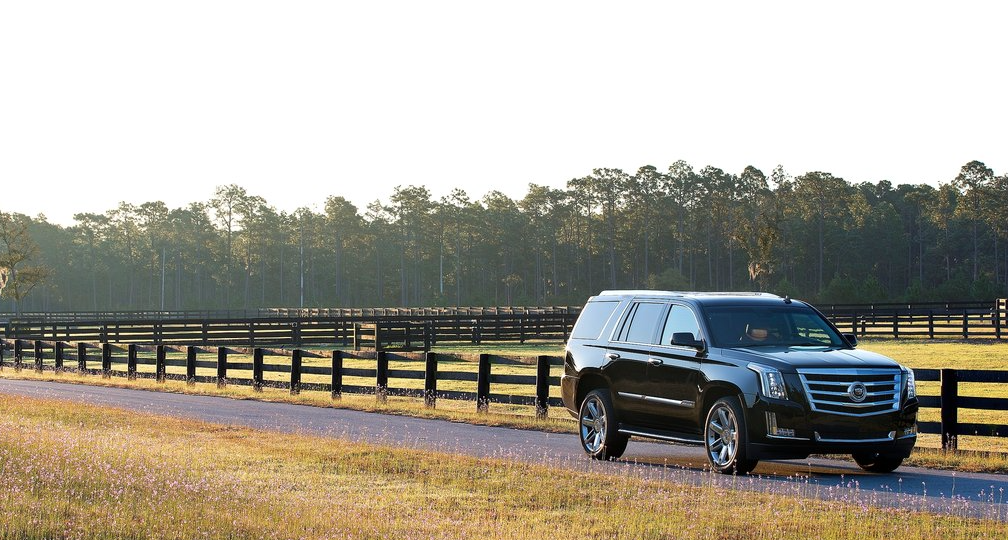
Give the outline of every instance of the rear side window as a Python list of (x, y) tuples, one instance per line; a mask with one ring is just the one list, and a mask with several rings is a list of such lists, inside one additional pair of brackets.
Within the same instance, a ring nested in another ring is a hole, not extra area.
[(635, 343), (651, 344), (660, 316), (664, 310), (666, 304), (641, 302), (633, 305), (629, 311), (616, 341)]
[(618, 305), (620, 301), (594, 301), (586, 304), (582, 310), (572, 330), (571, 339), (597, 339), (600, 335), (605, 325)]

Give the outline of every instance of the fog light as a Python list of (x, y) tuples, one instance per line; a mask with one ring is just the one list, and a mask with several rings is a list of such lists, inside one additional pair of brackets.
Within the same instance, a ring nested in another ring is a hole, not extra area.
[(913, 425), (907, 428), (900, 429), (900, 437), (906, 437), (918, 434), (917, 433), (917, 425), (915, 422)]
[(766, 415), (767, 419), (768, 435), (780, 437), (795, 437), (795, 429), (777, 427), (777, 423), (776, 414), (772, 412), (767, 412)]

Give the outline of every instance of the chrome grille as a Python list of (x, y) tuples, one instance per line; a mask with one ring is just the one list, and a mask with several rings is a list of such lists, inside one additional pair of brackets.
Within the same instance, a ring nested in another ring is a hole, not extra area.
[[(812, 410), (818, 412), (850, 416), (868, 416), (887, 413), (898, 410), (903, 382), (902, 372), (897, 369), (816, 369), (806, 368), (797, 370)], [(863, 401), (855, 402), (850, 395), (849, 388), (858, 382), (863, 384), (866, 391)]]

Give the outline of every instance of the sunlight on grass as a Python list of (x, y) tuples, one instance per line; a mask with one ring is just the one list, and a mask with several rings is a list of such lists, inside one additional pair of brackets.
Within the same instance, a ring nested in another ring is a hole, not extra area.
[[(286, 435), (47, 400), (0, 397), (0, 495), (5, 505), (0, 534), (3, 538), (549, 538), (727, 538), (758, 539), (801, 538), (1005, 538), (1008, 525), (993, 520), (967, 518), (955, 501), (947, 501), (950, 515), (934, 515), (917, 499), (907, 496), (899, 508), (878, 508), (862, 503), (853, 489), (830, 490), (818, 501), (807, 496), (820, 489), (798, 481), (760, 489), (748, 479), (738, 479), (745, 491), (715, 485), (714, 476), (691, 481), (678, 481), (673, 470), (668, 478), (638, 479), (618, 467), (606, 466), (603, 472), (573, 472), (503, 460), (478, 459), (427, 451), (405, 450), (306, 436)], [(989, 506), (991, 519), (1003, 518), (1004, 504), (999, 499)]]

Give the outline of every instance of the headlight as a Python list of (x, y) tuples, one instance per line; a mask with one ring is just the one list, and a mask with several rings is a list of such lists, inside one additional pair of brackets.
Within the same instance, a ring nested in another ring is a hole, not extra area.
[(906, 379), (907, 398), (911, 399), (916, 397), (916, 393), (915, 376), (913, 370), (903, 367)]
[(759, 374), (761, 384), (762, 392), (764, 396), (776, 399), (788, 399), (786, 389), (781, 372), (775, 368), (753, 363), (749, 363), (748, 368)]

